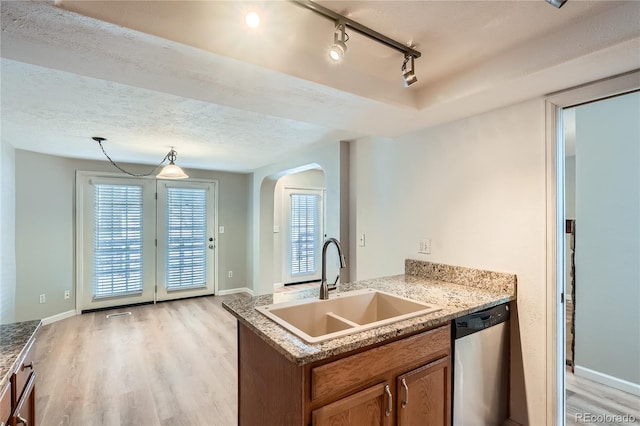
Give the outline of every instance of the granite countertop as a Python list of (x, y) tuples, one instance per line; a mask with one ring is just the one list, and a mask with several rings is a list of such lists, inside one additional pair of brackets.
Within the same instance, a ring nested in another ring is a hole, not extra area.
[(408, 274), (354, 282), (340, 285), (340, 292), (370, 288), (383, 291), (441, 307), (439, 311), (322, 342), (315, 344), (310, 344), (299, 338), (257, 311), (255, 307), (301, 299), (318, 299), (318, 289), (312, 289), (257, 296), (250, 299), (239, 299), (223, 302), (223, 306), (240, 321), (288, 359), (298, 365), (302, 365), (378, 343), (397, 337), (412, 334), (446, 324), (455, 318), (516, 299), (516, 275), (448, 266), (417, 261), (407, 260), (405, 269)]
[(35, 320), (31, 321), (21, 322), (10, 324), (6, 324), (0, 325), (0, 391), (9, 381), (12, 373), (15, 369), (19, 361), (31, 340), (35, 335), (41, 325), (41, 320)]

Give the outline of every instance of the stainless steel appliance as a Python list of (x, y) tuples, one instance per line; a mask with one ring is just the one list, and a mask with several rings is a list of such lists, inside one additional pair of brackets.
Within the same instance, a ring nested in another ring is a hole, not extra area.
[(509, 321), (510, 312), (507, 303), (459, 318), (453, 321), (454, 348), (453, 387), (453, 426), (502, 426), (508, 416), (509, 380)]

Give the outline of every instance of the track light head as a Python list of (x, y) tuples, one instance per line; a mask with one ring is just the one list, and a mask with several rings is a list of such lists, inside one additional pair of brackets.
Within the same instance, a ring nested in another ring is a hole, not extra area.
[(418, 81), (415, 73), (414, 62), (414, 57), (411, 55), (405, 55), (405, 57), (402, 65), (401, 70), (403, 74), (404, 83), (405, 87), (408, 87), (414, 83)]
[(329, 58), (335, 62), (339, 62), (343, 59), (347, 49), (346, 42), (348, 38), (345, 31), (345, 24), (341, 21), (337, 21), (334, 33), (334, 42), (329, 50)]
[(560, 8), (568, 1), (566, 0), (546, 0), (548, 3), (559, 9)]

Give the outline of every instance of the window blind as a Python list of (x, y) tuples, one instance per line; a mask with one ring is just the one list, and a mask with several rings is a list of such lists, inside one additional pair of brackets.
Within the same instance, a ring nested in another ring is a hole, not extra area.
[(142, 239), (143, 235), (142, 212), (142, 187), (133, 185), (116, 185), (96, 184), (95, 188), (94, 211), (95, 216), (94, 239), (94, 263), (93, 290), (95, 298), (109, 297), (132, 293), (142, 292), (143, 282), (143, 254)]
[(290, 246), (291, 261), (290, 268), (291, 276), (295, 276), (315, 274), (317, 269), (316, 264), (318, 245), (318, 227), (319, 215), (318, 208), (319, 196), (314, 194), (291, 194), (291, 225), (290, 233), (291, 237)]
[(207, 235), (207, 213), (206, 208), (207, 194), (206, 189), (182, 188), (168, 187), (167, 192), (167, 265), (166, 288), (170, 290), (206, 286), (207, 280), (206, 239)]

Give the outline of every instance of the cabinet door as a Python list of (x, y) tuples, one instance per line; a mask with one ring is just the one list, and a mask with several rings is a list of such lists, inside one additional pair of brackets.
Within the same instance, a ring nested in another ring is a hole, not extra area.
[(344, 426), (375, 426), (382, 425), (386, 426), (390, 425), (391, 411), (393, 402), (389, 385), (385, 383), (381, 383), (317, 409), (312, 412), (312, 424), (315, 426), (337, 425)]
[(29, 379), (20, 399), (19, 400), (13, 413), (10, 420), (10, 426), (16, 426), (20, 425), (25, 426), (35, 426), (35, 373), (31, 373)]
[(451, 384), (450, 357), (448, 356), (397, 377), (397, 391), (398, 395), (397, 408), (397, 416), (398, 426), (449, 426), (451, 423), (450, 419), (451, 401), (450, 388)]

